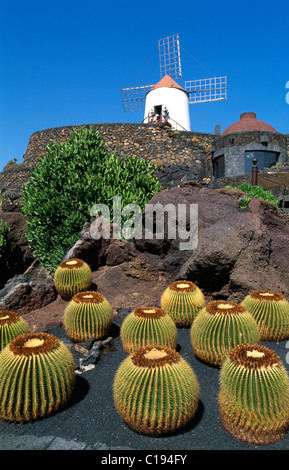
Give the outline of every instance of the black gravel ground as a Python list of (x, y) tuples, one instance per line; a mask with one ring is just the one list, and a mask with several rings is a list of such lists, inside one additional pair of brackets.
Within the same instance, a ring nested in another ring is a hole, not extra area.
[[(115, 374), (121, 362), (126, 356), (122, 349), (119, 333), (121, 319), (114, 321), (113, 330), (115, 334), (114, 344), (116, 349), (100, 359), (94, 369), (77, 376), (74, 394), (66, 408), (49, 417), (34, 422), (24, 423), (11, 423), (0, 420), (0, 450), (27, 449), (51, 450), (62, 449), (88, 449), (120, 451), (125, 453), (140, 450), (147, 452), (170, 451), (174, 453), (181, 451), (202, 450), (285, 450), (289, 449), (289, 433), (280, 441), (269, 446), (257, 446), (246, 443), (234, 438), (225, 431), (220, 422), (218, 413), (219, 369), (206, 364), (197, 359), (194, 355), (189, 336), (189, 329), (178, 328), (178, 340), (179, 352), (191, 365), (197, 376), (200, 386), (200, 402), (198, 411), (194, 419), (187, 428), (176, 434), (157, 438), (141, 435), (131, 430), (122, 420), (114, 407), (112, 387)], [(272, 342), (262, 344), (276, 351), (289, 373), (289, 365), (286, 361), (286, 357), (289, 350), (289, 342), (283, 341), (278, 343)], [(67, 338), (64, 329), (59, 327), (48, 331), (61, 339)]]

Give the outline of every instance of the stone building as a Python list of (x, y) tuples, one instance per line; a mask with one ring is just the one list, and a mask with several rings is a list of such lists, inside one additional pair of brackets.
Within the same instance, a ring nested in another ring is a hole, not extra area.
[(251, 112), (247, 112), (240, 115), (240, 120), (232, 124), (223, 131), (219, 138), (215, 140), (214, 145), (211, 149), (212, 155), (212, 170), (214, 178), (231, 177), (251, 174), (253, 160), (257, 158), (257, 164), (260, 171), (273, 166), (278, 162), (283, 163), (288, 160), (287, 139), (285, 135), (280, 133), (273, 127), (265, 122), (258, 120), (255, 113)]

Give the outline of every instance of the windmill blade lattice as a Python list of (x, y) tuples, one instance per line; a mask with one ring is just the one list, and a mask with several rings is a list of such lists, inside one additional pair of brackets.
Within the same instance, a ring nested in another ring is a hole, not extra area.
[(203, 102), (207, 102), (223, 100), (227, 99), (227, 76), (219, 77), (186, 81), (185, 84), (185, 89), (189, 94), (189, 104)]
[(162, 79), (166, 74), (174, 78), (182, 78), (181, 59), (180, 55), (180, 51), (179, 34), (177, 34), (172, 36), (166, 37), (158, 41), (159, 51), (160, 73)]
[(123, 107), (125, 112), (136, 111), (143, 111), (145, 108), (145, 103), (146, 95), (147, 91), (155, 85), (145, 85), (143, 86), (134, 87), (128, 88), (123, 88), (120, 90), (122, 99)]
[[(221, 77), (217, 77), (194, 80), (185, 81), (185, 89), (189, 96), (189, 104), (214, 101), (227, 100), (227, 76)], [(160, 72), (161, 79), (168, 74), (171, 78), (182, 78), (179, 33), (165, 38), (158, 40)], [(152, 85), (148, 85), (125, 88), (120, 88), (123, 107), (125, 112), (140, 111), (145, 111), (146, 93), (156, 85)]]

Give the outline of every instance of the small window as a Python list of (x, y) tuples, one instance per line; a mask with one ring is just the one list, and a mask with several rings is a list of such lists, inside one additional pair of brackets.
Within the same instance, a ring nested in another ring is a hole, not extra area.
[(250, 174), (252, 170), (253, 163), (253, 159), (257, 159), (257, 165), (258, 169), (262, 171), (266, 168), (269, 168), (275, 165), (278, 161), (279, 154), (275, 152), (265, 151), (246, 151), (245, 154), (245, 172), (246, 174)]
[(213, 174), (215, 178), (220, 178), (225, 176), (225, 160), (224, 155), (221, 155), (213, 159)]

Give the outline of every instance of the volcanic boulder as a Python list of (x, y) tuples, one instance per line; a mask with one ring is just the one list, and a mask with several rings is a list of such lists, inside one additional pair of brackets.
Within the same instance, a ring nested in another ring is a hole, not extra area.
[[(180, 243), (183, 238), (171, 239), (153, 239), (147, 240), (143, 237), (135, 242), (136, 249), (143, 253), (144, 258), (151, 268), (167, 274), (172, 280), (183, 279), (190, 280), (198, 285), (207, 297), (213, 299), (224, 299), (240, 302), (249, 291), (261, 289), (269, 289), (280, 293), (289, 298), (289, 223), (287, 217), (273, 204), (253, 198), (246, 209), (239, 209), (239, 198), (245, 194), (239, 190), (213, 189), (194, 183), (182, 187), (160, 192), (153, 196), (149, 203), (154, 205), (158, 203), (164, 207), (169, 203), (176, 207), (180, 204), (186, 204), (186, 225), (189, 233), (190, 219), (190, 204), (198, 204), (198, 242), (196, 248), (192, 250), (180, 250)], [(165, 212), (165, 234), (168, 227), (168, 217)]]

